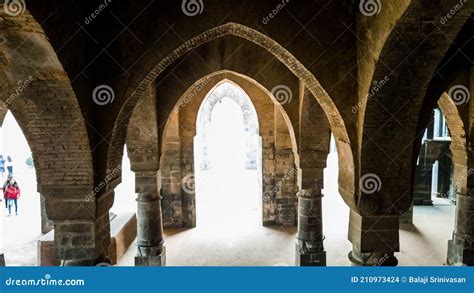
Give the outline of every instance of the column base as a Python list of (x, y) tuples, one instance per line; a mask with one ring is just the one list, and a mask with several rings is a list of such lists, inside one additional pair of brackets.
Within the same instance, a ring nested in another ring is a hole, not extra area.
[(5, 254), (0, 254), (0, 267), (2, 267), (6, 266), (4, 255)]
[(400, 215), (399, 220), (400, 220), (400, 224), (413, 224), (413, 205), (412, 205), (409, 210), (404, 213)]
[(138, 254), (135, 258), (135, 266), (166, 266), (166, 250), (164, 246), (163, 246), (161, 251), (158, 255), (152, 256), (138, 256)]
[(433, 204), (433, 200), (431, 199), (415, 198), (413, 200), (413, 205), (422, 206), (432, 206)]
[(448, 243), (448, 251), (447, 264), (453, 266), (474, 266), (474, 248), (467, 248), (462, 245), (458, 244), (456, 244), (454, 240), (449, 240)]
[(398, 260), (393, 253), (363, 253), (351, 251), (348, 256), (350, 261), (352, 262), (352, 266), (398, 266)]
[(111, 262), (110, 258), (106, 257), (100, 257), (98, 258), (93, 260), (89, 259), (83, 260), (64, 260), (61, 262), (61, 266), (111, 266)]
[(322, 250), (308, 250), (305, 245), (302, 245), (299, 240), (295, 245), (296, 249), (296, 258), (295, 265), (298, 266), (326, 266), (326, 251)]

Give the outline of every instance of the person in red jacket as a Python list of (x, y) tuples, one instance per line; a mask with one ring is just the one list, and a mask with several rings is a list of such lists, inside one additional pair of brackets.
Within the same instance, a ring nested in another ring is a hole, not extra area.
[(7, 201), (7, 203), (9, 214), (8, 216), (11, 216), (11, 210), (13, 203), (15, 206), (15, 214), (18, 215), (18, 199), (20, 196), (20, 189), (18, 185), (18, 184), (13, 177), (14, 176), (9, 176), (9, 180), (7, 182), (4, 186), (4, 197)]

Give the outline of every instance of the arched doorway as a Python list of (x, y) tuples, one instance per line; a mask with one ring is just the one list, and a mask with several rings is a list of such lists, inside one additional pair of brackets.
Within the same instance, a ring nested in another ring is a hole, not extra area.
[[(0, 233), (2, 241), (0, 243), (0, 251), (5, 254), (6, 266), (33, 266), (37, 265), (37, 240), (41, 237), (42, 232), (47, 233), (51, 228), (46, 228), (49, 222), (46, 218), (42, 219), (45, 215), (44, 209), (40, 208), (40, 194), (36, 192), (37, 183), (36, 174), (29, 145), (20, 127), (12, 113), (9, 110), (0, 126), (0, 154), (3, 160), (7, 161), (7, 157), (11, 157), (12, 175), (21, 190), (21, 196), (17, 200), (18, 210), (16, 210), (14, 202), (10, 201), (10, 207), (6, 208), (6, 201), (3, 197), (2, 191), (2, 201), (0, 204)], [(9, 171), (5, 168), (3, 173), (0, 174), (1, 188), (8, 177)]]
[[(225, 266), (230, 265), (294, 265), (294, 240), (296, 229), (296, 158), (293, 152), (293, 130), (285, 118), (285, 113), (265, 88), (247, 77), (233, 72), (223, 71), (200, 79), (184, 94), (172, 112), (163, 130), (160, 166), (165, 241), (167, 245), (167, 265)], [(203, 172), (216, 173), (225, 178), (207, 189), (214, 190), (215, 196), (207, 202), (214, 207), (203, 207), (203, 194), (195, 191), (201, 188), (200, 177)], [(236, 149), (237, 144), (241, 145), (240, 154), (233, 167), (229, 166), (230, 153), (213, 154), (216, 149), (228, 148)], [(217, 144), (207, 144), (207, 148), (199, 145), (201, 141), (209, 140), (212, 136), (217, 137)], [(243, 179), (237, 178), (237, 173), (246, 173), (254, 183), (246, 184)], [(212, 130), (203, 138), (201, 130), (205, 128)], [(211, 125), (223, 126), (222, 132)], [(223, 137), (226, 131), (231, 137)], [(193, 225), (178, 225), (180, 220), (185, 224)], [(216, 171), (220, 167), (227, 171)], [(215, 201), (216, 196), (220, 198), (220, 202)], [(244, 202), (236, 202), (245, 198)], [(211, 107), (208, 102), (213, 100)]]
[(262, 189), (262, 165), (261, 158), (262, 148), (257, 113), (248, 95), (240, 88), (229, 82), (224, 82), (216, 87), (204, 100), (200, 107), (196, 124), (197, 133), (194, 139), (197, 213), (197, 225), (204, 223), (208, 225), (216, 224), (230, 226), (237, 228), (246, 226), (241, 221), (261, 223), (260, 212)]
[(410, 262), (419, 265), (434, 265), (449, 264), (450, 260), (449, 249), (452, 241), (445, 241), (452, 237), (452, 231), (456, 224), (456, 212), (463, 207), (455, 204), (459, 194), (465, 192), (469, 173), (467, 166), (466, 142), (462, 116), (456, 103), (447, 93), (443, 93), (439, 99), (436, 107), (427, 114), (428, 118), (421, 142), (421, 146), (416, 161), (416, 166), (413, 180), (414, 184), (413, 193), (413, 207), (401, 217), (400, 237), (406, 247), (413, 247), (424, 246), (423, 254), (414, 249), (401, 249), (400, 260), (406, 263)]

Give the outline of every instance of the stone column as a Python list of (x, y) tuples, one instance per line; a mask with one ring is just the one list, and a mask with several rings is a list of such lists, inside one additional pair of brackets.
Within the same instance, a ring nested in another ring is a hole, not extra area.
[(415, 205), (432, 205), (431, 193), (432, 175), (433, 165), (430, 164), (426, 165), (416, 165), (415, 176), (414, 188), (413, 203)]
[(165, 249), (164, 245), (161, 203), (161, 196), (159, 193), (158, 180), (156, 171), (149, 171), (145, 172), (136, 172), (136, 191), (138, 195), (137, 201), (138, 205), (137, 220), (137, 240), (138, 252), (135, 261), (135, 266), (162, 266), (166, 265)]
[[(326, 254), (323, 243), (324, 238), (323, 234), (322, 213), (322, 197), (323, 179), (313, 179), (312, 184), (307, 182), (302, 184), (303, 190), (302, 188), (298, 194), (298, 230), (296, 246), (296, 265), (301, 266), (326, 266)], [(318, 177), (322, 178), (322, 174)]]
[[(452, 240), (448, 240), (448, 254), (447, 263), (450, 265), (457, 265), (474, 266), (474, 197), (469, 194), (463, 194), (457, 193), (457, 204), (455, 228)], [(474, 190), (470, 192), (474, 195)]]
[[(95, 266), (99, 264), (110, 264), (110, 260), (107, 256), (107, 249), (110, 244), (110, 225), (109, 214), (108, 212), (93, 221), (85, 221), (75, 222), (77, 221), (55, 223), (55, 247), (58, 251), (62, 266)], [(64, 246), (67, 243), (69, 247), (66, 250)]]
[(452, 175), (452, 165), (453, 163), (451, 159), (451, 153), (449, 150), (450, 142), (447, 142), (445, 146), (441, 150), (442, 152), (438, 160), (438, 172), (437, 185), (437, 189), (435, 193), (438, 198), (448, 198), (449, 196), (450, 187)]
[(110, 227), (109, 210), (113, 203), (114, 195), (113, 189), (117, 184), (114, 182), (109, 182), (107, 186), (102, 189), (85, 186), (39, 186), (39, 192), (44, 195), (46, 199), (45, 204), (47, 217), (54, 222), (54, 246), (58, 260), (65, 266), (92, 266), (102, 263), (109, 263), (107, 256), (107, 249), (110, 244)]
[(413, 224), (413, 201), (412, 203), (408, 211), (407, 211), (400, 216), (400, 224)]
[(362, 216), (351, 209), (350, 215), (349, 230), (349, 239), (352, 243), (353, 249), (349, 254), (349, 258), (353, 265), (360, 266), (395, 266), (399, 263), (394, 253), (399, 251), (399, 215), (367, 216)]
[(54, 225), (53, 221), (49, 220), (47, 216), (46, 210), (46, 206), (45, 197), (42, 195), (40, 195), (40, 199), (41, 219), (41, 228), (42, 234), (46, 234), (50, 232), (50, 231), (54, 229)]

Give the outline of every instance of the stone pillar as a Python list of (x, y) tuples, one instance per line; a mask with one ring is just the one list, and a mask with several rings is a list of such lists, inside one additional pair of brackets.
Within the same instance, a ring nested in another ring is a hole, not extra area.
[(40, 199), (41, 219), (41, 228), (42, 234), (46, 234), (50, 232), (50, 231), (54, 229), (54, 225), (53, 221), (49, 220), (47, 216), (46, 210), (46, 206), (45, 197), (42, 195), (40, 195)]
[(280, 109), (275, 104), (274, 109), (275, 148), (274, 155), (275, 197), (276, 208), (275, 213), (275, 224), (279, 226), (295, 226), (297, 221), (297, 195), (298, 188), (296, 184), (297, 169), (295, 165), (295, 155), (292, 148), (292, 140), (286, 123)]
[(450, 265), (457, 265), (474, 266), (474, 197), (468, 194), (466, 195), (458, 193), (457, 196), (457, 204), (455, 228), (452, 240), (448, 240), (448, 252), (447, 263)]
[(111, 182), (101, 191), (99, 187), (95, 188), (86, 186), (39, 186), (39, 192), (45, 196), (45, 204), (47, 217), (54, 222), (54, 245), (57, 257), (61, 261), (61, 265), (68, 266), (93, 266), (102, 263), (108, 263), (107, 253), (107, 249), (110, 244), (110, 227), (109, 210), (113, 203), (115, 182)]
[(349, 254), (349, 258), (353, 265), (362, 266), (395, 266), (399, 263), (394, 253), (399, 251), (399, 215), (368, 216), (362, 216), (351, 209), (349, 227), (349, 239), (352, 243), (353, 249)]
[(298, 229), (296, 247), (296, 265), (301, 266), (326, 266), (326, 254), (323, 243), (324, 238), (323, 234), (322, 209), (323, 169), (305, 169), (299, 171), (298, 178), (298, 186), (300, 186), (300, 191), (298, 194)]
[(135, 261), (135, 266), (162, 266), (166, 265), (165, 250), (163, 236), (163, 228), (161, 204), (161, 196), (159, 193), (158, 180), (156, 171), (148, 171), (146, 172), (136, 172), (136, 191), (138, 195), (137, 201), (138, 205), (137, 220), (137, 241), (138, 251)]
[(315, 180), (314, 187), (309, 189), (302, 189), (298, 194), (298, 230), (296, 248), (296, 265), (301, 266), (326, 266), (326, 254), (323, 243), (324, 238), (323, 234), (322, 213), (322, 191), (323, 184), (322, 180)]
[(413, 222), (413, 203), (412, 203), (408, 211), (407, 211), (400, 216), (400, 224), (412, 224)]
[(6, 266), (4, 255), (5, 254), (0, 254), (0, 267), (2, 267)]
[(426, 165), (417, 165), (415, 171), (415, 177), (413, 201), (413, 205), (432, 205), (431, 193), (432, 175), (433, 166), (430, 164)]
[[(96, 220), (92, 221), (68, 222), (55, 223), (55, 246), (62, 266), (94, 266), (105, 263), (110, 263), (110, 260), (107, 256), (107, 248), (110, 243), (110, 224), (108, 211)], [(70, 247), (65, 249), (65, 244)]]
[(447, 148), (446, 153), (443, 153), (438, 160), (438, 172), (437, 185), (437, 189), (434, 194), (439, 198), (449, 198), (450, 187), (452, 175), (452, 165), (451, 154), (449, 148), (450, 143), (447, 143)]

